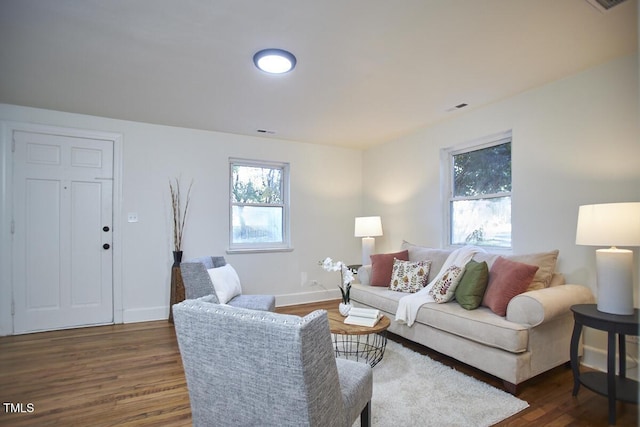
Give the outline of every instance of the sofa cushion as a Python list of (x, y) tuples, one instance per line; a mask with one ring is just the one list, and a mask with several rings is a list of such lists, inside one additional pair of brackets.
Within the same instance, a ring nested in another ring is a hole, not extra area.
[(254, 310), (275, 312), (275, 296), (269, 295), (239, 295), (229, 300), (228, 305), (235, 307), (244, 308)]
[(216, 303), (218, 302), (213, 285), (207, 271), (205, 264), (196, 260), (193, 262), (183, 262), (181, 265), (181, 273), (185, 289), (185, 293), (186, 299), (195, 299), (209, 295), (213, 295)]
[[(480, 307), (475, 310), (466, 310), (453, 301), (445, 304), (428, 303), (423, 305), (418, 311), (416, 322), (421, 323), (482, 344), (515, 353), (526, 352), (528, 343), (529, 331), (525, 325), (507, 321), (505, 318), (497, 316), (489, 309), (485, 307)], [(399, 299), (407, 295), (402, 293), (392, 291), (386, 288), (375, 287), (354, 283), (351, 289), (351, 298), (355, 305), (373, 307), (385, 312), (393, 319), (397, 309)]]
[(202, 257), (194, 258), (184, 262), (195, 263), (202, 263), (205, 267), (207, 269), (215, 268), (224, 266), (226, 263), (224, 256), (204, 256)]
[(395, 314), (397, 310), (399, 299), (409, 294), (393, 291), (388, 288), (378, 287), (360, 284), (361, 283), (352, 283), (351, 288), (351, 300), (360, 303), (370, 306), (385, 312), (389, 313), (392, 320), (395, 318)]
[[(550, 286), (552, 281), (559, 253), (558, 249), (550, 251), (526, 254), (502, 256), (503, 258), (539, 267), (532, 281), (527, 290), (532, 290), (545, 288)], [(493, 264), (501, 255), (486, 253), (477, 253), (474, 258), (477, 262), (486, 261), (490, 270)]]
[(500, 316), (506, 316), (507, 305), (512, 298), (526, 291), (539, 267), (518, 262), (512, 261), (502, 257), (498, 257), (491, 268), (489, 275), (489, 282), (484, 296), (482, 301), (482, 305), (491, 309), (492, 311)]
[[(473, 259), (478, 262), (486, 261), (490, 270), (497, 257), (502, 256), (509, 260), (521, 262), (532, 265), (537, 265), (539, 269), (527, 290), (534, 290), (564, 284), (564, 279), (556, 274), (555, 270), (559, 253), (558, 249), (549, 251), (517, 255), (503, 255), (480, 252), (474, 255)], [(431, 260), (430, 276), (427, 283), (431, 282), (440, 271), (446, 260), (453, 250), (439, 249), (416, 245), (406, 241), (402, 241), (401, 250), (408, 250), (408, 260), (413, 262), (423, 260)]]
[(566, 283), (564, 275), (561, 273), (557, 273), (557, 272), (553, 274), (551, 282), (549, 286), (550, 287), (558, 286), (563, 285)]
[(417, 261), (426, 260), (432, 261), (431, 265), (429, 278), (427, 283), (431, 282), (439, 273), (447, 258), (453, 252), (450, 250), (438, 249), (415, 245), (404, 240), (400, 248), (408, 251), (408, 260), (413, 262)]
[(454, 302), (443, 304), (424, 304), (418, 312), (416, 321), (485, 345), (514, 353), (521, 353), (528, 350), (529, 329), (527, 326), (508, 321), (503, 317), (496, 316), (491, 310), (485, 307), (480, 307), (475, 310), (467, 310)]
[(477, 262), (472, 260), (465, 266), (465, 271), (455, 291), (455, 299), (462, 307), (468, 310), (473, 310), (480, 306), (488, 283), (489, 273), (487, 262)]
[(413, 262), (394, 259), (390, 284), (390, 290), (403, 292), (414, 293), (426, 286), (430, 267), (432, 261), (423, 261)]
[(370, 280), (371, 286), (376, 286), (389, 287), (390, 284), (394, 259), (408, 261), (408, 250), (404, 250), (399, 252), (383, 254), (377, 254), (371, 255), (372, 268)]

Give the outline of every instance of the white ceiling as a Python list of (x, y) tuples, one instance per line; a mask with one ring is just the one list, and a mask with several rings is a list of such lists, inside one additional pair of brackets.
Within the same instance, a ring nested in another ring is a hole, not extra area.
[[(257, 136), (258, 128), (276, 132), (271, 137), (298, 141), (362, 148), (388, 141), (439, 121), (527, 90), (637, 50), (637, 0), (629, 0), (603, 14), (584, 0), (119, 0), (0, 0), (0, 102), (122, 119)], [(299, 63), (293, 72), (279, 76), (266, 75), (253, 67), (252, 56), (257, 50), (271, 47), (287, 49), (296, 55)], [(470, 104), (466, 108), (452, 112), (446, 111), (461, 102)]]

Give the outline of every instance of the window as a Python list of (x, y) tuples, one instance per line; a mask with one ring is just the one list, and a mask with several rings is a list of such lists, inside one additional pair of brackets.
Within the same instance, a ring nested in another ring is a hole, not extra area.
[(285, 250), (290, 248), (289, 231), (289, 210), (288, 193), (289, 165), (285, 163), (277, 163), (235, 159), (230, 159), (230, 251), (257, 250)]
[(462, 149), (445, 150), (446, 156), (448, 187), (446, 203), (450, 245), (471, 245), (511, 248), (511, 133), (498, 135)]

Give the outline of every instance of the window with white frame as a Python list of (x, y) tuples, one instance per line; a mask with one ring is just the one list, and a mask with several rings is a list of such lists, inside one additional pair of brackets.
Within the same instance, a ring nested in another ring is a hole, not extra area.
[(290, 249), (289, 226), (289, 165), (285, 163), (270, 162), (240, 159), (230, 159), (230, 250), (267, 250), (283, 250)]
[(445, 150), (443, 159), (446, 163), (445, 168), (447, 179), (446, 215), (449, 245), (471, 245), (511, 248), (511, 198), (512, 194), (511, 151), (511, 132), (480, 140), (463, 148)]

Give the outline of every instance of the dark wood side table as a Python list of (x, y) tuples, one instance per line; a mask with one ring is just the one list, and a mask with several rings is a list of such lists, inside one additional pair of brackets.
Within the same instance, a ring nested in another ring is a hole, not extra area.
[[(594, 392), (608, 397), (609, 419), (609, 424), (613, 426), (616, 422), (616, 400), (638, 404), (638, 392), (639, 382), (626, 378), (626, 346), (625, 335), (639, 335), (639, 309), (634, 309), (633, 315), (616, 315), (598, 311), (596, 304), (580, 304), (571, 307), (574, 317), (574, 327), (571, 340), (570, 357), (574, 380), (573, 396), (577, 395), (581, 384)], [(601, 372), (593, 372), (579, 373), (578, 347), (583, 326), (585, 326), (608, 332), (607, 367), (607, 373)], [(616, 333), (618, 337), (619, 359), (619, 375), (615, 373), (616, 345)]]

